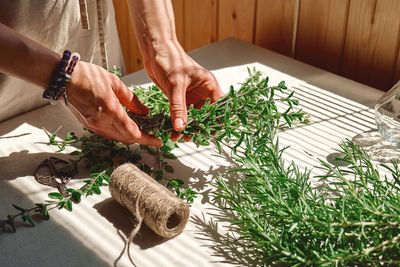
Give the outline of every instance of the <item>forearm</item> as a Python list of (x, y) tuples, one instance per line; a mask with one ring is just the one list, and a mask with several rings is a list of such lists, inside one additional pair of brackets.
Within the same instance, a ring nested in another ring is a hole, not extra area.
[(41, 45), (0, 23), (0, 72), (23, 79), (24, 80), (45, 88), (47, 87), (54, 70), (59, 63), (61, 58), (59, 54)]
[(138, 43), (144, 57), (145, 57), (157, 50), (158, 52), (160, 46), (174, 46), (179, 49), (180, 47), (176, 37), (174, 15), (172, 5), (170, 0), (128, 0), (128, 5), (134, 22)]

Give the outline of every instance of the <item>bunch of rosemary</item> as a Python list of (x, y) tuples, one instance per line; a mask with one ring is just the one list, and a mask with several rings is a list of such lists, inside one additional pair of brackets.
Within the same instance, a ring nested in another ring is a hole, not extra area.
[[(230, 141), (234, 143), (234, 160), (242, 167), (230, 170), (241, 178), (233, 181), (229, 174), (220, 174), (215, 185), (215, 202), (227, 215), (224, 219), (231, 222), (230, 242), (216, 246), (216, 250), (232, 249), (232, 244), (238, 244), (237, 251), (245, 251), (253, 264), (264, 265), (283, 263), (294, 265), (355, 265), (400, 264), (400, 170), (397, 162), (387, 165), (375, 166), (364, 151), (349, 141), (343, 142), (338, 151), (344, 156), (335, 160), (337, 164), (331, 165), (324, 161), (320, 161), (321, 167), (327, 174), (318, 177), (326, 180), (327, 186), (318, 189), (312, 187), (310, 170), (301, 171), (294, 162), (288, 163), (284, 161), (284, 148), (280, 147), (277, 135), (281, 119), (273, 108), (265, 108), (264, 116), (251, 125), (241, 124), (241, 137)], [(380, 168), (386, 169), (391, 175), (380, 177)], [(259, 81), (250, 79), (251, 87)], [(271, 90), (265, 99), (271, 99)], [(285, 119), (289, 126), (292, 121)], [(348, 167), (343, 167), (343, 162), (347, 163)]]

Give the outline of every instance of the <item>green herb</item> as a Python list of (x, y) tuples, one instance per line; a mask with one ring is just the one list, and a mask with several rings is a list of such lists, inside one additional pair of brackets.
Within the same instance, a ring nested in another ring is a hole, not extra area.
[[(268, 86), (268, 78), (262, 78), (260, 72), (249, 71), (250, 77), (237, 92), (232, 87), (228, 94), (215, 103), (206, 102), (202, 109), (188, 108), (188, 127), (181, 133), (193, 137), (193, 142), (199, 145), (209, 145), (212, 140), (220, 153), (226, 147), (232, 150), (234, 159), (240, 167), (219, 175), (214, 189), (215, 201), (231, 223), (230, 231), (223, 237), (227, 240), (213, 248), (229, 256), (236, 251), (252, 258), (252, 264), (265, 265), (283, 263), (294, 265), (356, 265), (400, 264), (400, 170), (397, 162), (387, 165), (374, 166), (364, 151), (349, 141), (342, 143), (339, 150), (344, 156), (336, 160), (348, 163), (347, 168), (321, 161), (321, 167), (327, 174), (319, 177), (326, 180), (326, 186), (318, 189), (312, 187), (310, 170), (301, 171), (294, 162), (285, 164), (283, 156), (286, 147), (280, 147), (276, 132), (299, 122), (304, 123), (308, 121), (307, 115), (300, 110), (294, 110), (299, 103), (287, 89), (284, 82), (272, 87)], [(66, 172), (76, 171), (78, 162), (84, 162), (89, 170), (97, 173), (91, 179), (85, 180), (85, 186), (77, 190), (69, 188), (70, 196), (64, 197), (58, 193), (50, 193), (49, 197), (53, 199), (47, 204), (38, 204), (30, 209), (13, 206), (20, 212), (0, 221), (1, 228), (15, 230), (17, 217), (33, 225), (31, 213), (39, 213), (48, 218), (47, 205), (72, 210), (73, 203), (80, 203), (82, 195), (99, 194), (106, 178), (99, 178), (105, 169), (127, 161), (135, 163), (157, 180), (166, 180), (166, 186), (181, 197), (192, 203), (197, 194), (191, 189), (185, 188), (182, 179), (165, 179), (165, 173), (174, 171), (172, 166), (164, 159), (176, 159), (172, 151), (179, 145), (170, 140), (171, 124), (168, 101), (156, 86), (147, 89), (139, 87), (133, 90), (152, 111), (149, 116), (140, 116), (128, 112), (142, 130), (153, 133), (162, 139), (164, 145), (159, 149), (143, 146), (138, 148), (160, 158), (158, 168), (153, 168), (140, 162), (142, 157), (131, 147), (107, 140), (92, 133), (78, 138), (72, 132), (62, 141), (56, 141), (57, 133), (48, 133), (50, 144), (58, 146), (61, 151), (69, 144), (79, 148), (70, 154), (77, 156), (65, 168)], [(380, 176), (380, 168), (386, 169), (392, 177)], [(236, 259), (239, 264), (247, 260)], [(238, 177), (234, 181), (232, 174)]]
[[(210, 104), (208, 99), (201, 109), (195, 109), (192, 105), (188, 110), (188, 125), (181, 133), (188, 136), (193, 136), (192, 142), (198, 145), (206, 146), (210, 145), (210, 140), (214, 141), (221, 148), (221, 142), (226, 144), (232, 140), (241, 140), (234, 149), (236, 150), (244, 139), (244, 132), (250, 132), (257, 127), (283, 127), (286, 123), (290, 124), (295, 121), (304, 121), (305, 113), (300, 110), (294, 111), (293, 107), (298, 106), (298, 101), (293, 98), (293, 93), (288, 92), (284, 82), (282, 82), (277, 86), (268, 87), (268, 78), (261, 79), (261, 73), (254, 70), (249, 72), (250, 77), (236, 92), (232, 86), (230, 92), (215, 103)], [(141, 158), (136, 149), (132, 150), (130, 146), (125, 146), (117, 142), (111, 141), (94, 134), (90, 130), (88, 135), (78, 137), (73, 133), (68, 133), (66, 138), (60, 141), (56, 140), (58, 130), (53, 133), (47, 133), (51, 145), (55, 145), (62, 150), (71, 145), (78, 149), (70, 154), (79, 155), (78, 159), (70, 160), (70, 164), (66, 165), (63, 170), (67, 173), (76, 171), (78, 162), (83, 162), (90, 172), (100, 172), (108, 168), (127, 162), (135, 163), (141, 169), (159, 181), (164, 180), (167, 187), (180, 197), (192, 202), (196, 192), (189, 188), (184, 189), (184, 184), (174, 185), (173, 180), (164, 177), (166, 173), (174, 173), (174, 169), (166, 159), (177, 159), (171, 151), (178, 147), (178, 144), (171, 141), (170, 134), (173, 130), (169, 112), (169, 101), (158, 87), (154, 86), (147, 88), (137, 87), (133, 90), (140, 100), (151, 109), (151, 113), (146, 116), (138, 115), (127, 111), (130, 116), (139, 126), (143, 131), (151, 132), (163, 140), (163, 145), (159, 150), (151, 147), (140, 145), (140, 149), (158, 157), (159, 162), (158, 167), (152, 167), (140, 162)], [(269, 126), (265, 125), (276, 120), (278, 118), (284, 118), (285, 122), (280, 125)], [(287, 107), (282, 112), (276, 107), (276, 100), (285, 103)], [(277, 97), (277, 92), (281, 93), (281, 97)]]
[(172, 179), (174, 180), (169, 180), (166, 185), (166, 187), (171, 189), (172, 191), (176, 193), (177, 196), (183, 199), (186, 199), (188, 203), (193, 203), (195, 197), (196, 198), (197, 197), (196, 193), (191, 189), (190, 188), (184, 189), (182, 187), (184, 183), (181, 179)]
[(78, 189), (67, 188), (67, 192), (69, 192), (69, 196), (65, 197), (57, 192), (52, 192), (48, 194), (49, 200), (44, 203), (36, 203), (34, 208), (25, 208), (12, 204), (12, 205), (19, 213), (12, 215), (8, 215), (6, 219), (0, 220), (0, 228), (4, 231), (11, 228), (11, 231), (16, 232), (16, 224), (18, 217), (24, 222), (28, 222), (31, 226), (35, 226), (32, 216), (36, 214), (42, 215), (42, 219), (49, 220), (49, 216), (48, 211), (56, 208), (61, 209), (63, 208), (71, 212), (72, 210), (73, 203), (77, 204), (80, 203), (82, 196), (87, 196), (101, 193), (100, 187), (108, 185), (109, 180), (109, 176), (113, 169), (111, 169), (98, 173), (92, 174), (90, 179), (84, 180), (85, 185)]
[[(271, 102), (265, 110), (264, 116), (251, 126), (241, 125), (241, 135), (229, 144), (234, 153), (234, 159), (240, 168), (232, 169), (230, 173), (220, 174), (215, 185), (215, 204), (227, 215), (223, 218), (231, 223), (230, 232), (225, 236), (230, 238), (214, 248), (220, 252), (228, 250), (245, 251), (256, 265), (271, 265), (281, 263), (293, 265), (356, 265), (400, 264), (400, 170), (397, 162), (387, 165), (374, 166), (366, 153), (360, 148), (349, 141), (342, 143), (339, 150), (344, 156), (337, 159), (335, 166), (321, 160), (321, 167), (327, 174), (316, 178), (324, 179), (326, 186), (321, 188), (312, 188), (310, 170), (301, 171), (294, 162), (284, 163), (284, 152), (288, 147), (280, 147), (276, 134), (283, 118), (289, 127), (292, 123), (291, 118), (299, 117), (276, 116), (275, 104)], [(383, 168), (390, 172), (390, 178), (386, 174), (381, 178), (379, 170)], [(271, 99), (272, 91), (264, 97)], [(340, 167), (344, 161), (348, 167)], [(236, 243), (238, 248), (231, 245)], [(203, 226), (206, 231), (208, 226)]]
[(380, 165), (390, 171), (392, 177), (380, 178), (378, 168), (372, 164), (366, 153), (350, 142), (342, 143), (340, 152), (345, 156), (336, 160), (349, 163), (348, 167), (344, 168), (321, 161), (321, 167), (328, 173), (320, 178), (327, 179), (328, 186), (321, 189), (312, 189), (309, 171), (300, 172), (294, 162), (285, 166), (282, 156), (283, 149), (278, 148), (280, 144), (276, 141), (270, 143), (262, 150), (257, 144), (251, 148), (252, 153), (235, 159), (244, 166), (233, 171), (241, 175), (241, 182), (228, 184), (222, 175), (218, 178), (215, 195), (222, 203), (219, 208), (230, 212), (232, 217), (228, 218), (234, 225), (232, 231), (239, 234), (249, 253), (255, 256), (259, 264), (271, 264), (281, 262), (293, 264), (315, 265), (384, 264), (400, 264), (399, 242), (400, 238), (400, 179), (400, 172), (396, 161), (391, 165)]
[[(212, 104), (207, 101), (201, 109), (188, 108), (188, 123), (186, 129), (181, 133), (193, 137), (192, 141), (198, 145), (209, 145), (211, 140), (215, 142), (220, 151), (224, 145), (236, 152), (251, 154), (250, 145), (256, 142), (254, 137), (259, 136), (259, 143), (268, 143), (277, 130), (297, 122), (306, 122), (305, 112), (293, 109), (299, 102), (293, 98), (293, 93), (288, 91), (285, 83), (281, 82), (278, 86), (268, 86), (268, 78), (262, 78), (259, 72), (249, 70), (250, 78), (236, 91), (231, 87), (229, 93), (218, 101)], [(147, 89), (137, 87), (134, 91), (142, 101), (151, 108), (152, 113), (148, 116), (140, 116), (130, 113), (129, 114), (144, 131), (151, 132), (162, 139), (164, 145), (159, 149), (140, 145), (140, 149), (158, 157), (159, 161), (158, 167), (154, 168), (140, 162), (141, 158), (136, 149), (103, 138), (88, 131), (88, 135), (78, 137), (72, 133), (68, 133), (66, 137), (60, 141), (56, 137), (60, 128), (54, 133), (47, 133), (50, 144), (56, 146), (62, 151), (68, 146), (73, 146), (77, 149), (71, 153), (74, 157), (63, 169), (65, 174), (71, 174), (76, 173), (78, 164), (83, 163), (90, 172), (100, 173), (116, 165), (126, 162), (132, 162), (159, 181), (165, 179), (166, 186), (179, 196), (192, 203), (197, 194), (190, 188), (185, 188), (182, 180), (165, 178), (165, 173), (174, 173), (174, 168), (164, 159), (175, 159), (176, 157), (171, 151), (179, 145), (170, 140), (170, 134), (172, 130), (168, 100), (157, 87), (153, 86)], [(87, 194), (86, 189), (90, 190), (90, 194), (101, 194), (100, 186), (91, 180), (84, 181), (91, 186), (81, 188), (77, 190), (69, 189), (70, 196), (64, 198), (61, 194), (53, 193), (48, 196), (55, 200), (49, 203), (58, 208), (64, 208), (71, 211), (74, 203), (79, 203), (82, 195)], [(9, 225), (15, 220), (9, 219), (5, 224)], [(278, 101), (284, 108), (278, 108)]]
[[(287, 124), (290, 126), (294, 121), (307, 122), (306, 114), (300, 110), (294, 110), (294, 107), (298, 105), (298, 101), (293, 98), (293, 92), (288, 92), (284, 82), (279, 83), (279, 86), (268, 87), (268, 78), (261, 79), (261, 73), (254, 70), (249, 72), (250, 77), (247, 81), (243, 83), (240, 89), (236, 91), (231, 87), (229, 93), (222, 97), (215, 103), (206, 102), (201, 109), (196, 109), (191, 106), (188, 110), (188, 122), (186, 127), (181, 133), (188, 136), (192, 136), (194, 144), (208, 146), (211, 140), (215, 141), (219, 146), (222, 140), (228, 142), (234, 139), (240, 139), (242, 133), (250, 133), (254, 127), (272, 127), (282, 128)], [(151, 110), (150, 116), (142, 116), (128, 112), (133, 120), (139, 125), (141, 129), (147, 132), (151, 131), (163, 140), (163, 144), (162, 151), (170, 151), (177, 147), (169, 138), (169, 132), (173, 131), (171, 120), (169, 116), (169, 109), (168, 100), (157, 87), (153, 86), (147, 92), (144, 88), (138, 87), (133, 90), (138, 96)], [(287, 106), (285, 110), (279, 110), (277, 106), (277, 102), (283, 103)], [(280, 121), (279, 118), (283, 118), (285, 122), (278, 125), (265, 125), (273, 122)], [(277, 93), (281, 93), (281, 97), (277, 97)]]

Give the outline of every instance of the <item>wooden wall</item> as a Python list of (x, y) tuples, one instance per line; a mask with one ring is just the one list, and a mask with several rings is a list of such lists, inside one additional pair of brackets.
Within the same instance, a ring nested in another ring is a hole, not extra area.
[[(389, 89), (400, 77), (400, 0), (172, 0), (174, 8), (178, 38), (185, 50), (189, 51), (216, 41), (231, 37), (235, 37), (261, 46), (338, 74), (383, 90)], [(119, 29), (120, 39), (128, 73), (143, 68), (143, 63), (135, 39), (131, 22), (125, 0), (113, 0), (117, 15), (117, 24)]]

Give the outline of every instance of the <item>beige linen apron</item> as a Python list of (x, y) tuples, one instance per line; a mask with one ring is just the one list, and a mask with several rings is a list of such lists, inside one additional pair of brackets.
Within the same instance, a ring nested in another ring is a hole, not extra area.
[[(107, 67), (120, 66), (123, 71), (124, 67), (115, 20), (113, 5), (111, 0), (0, 0), (0, 22), (33, 40), (61, 54), (66, 48), (81, 55), (81, 60)], [(0, 74), (0, 121), (49, 103), (41, 98), (43, 89), (19, 79)]]

